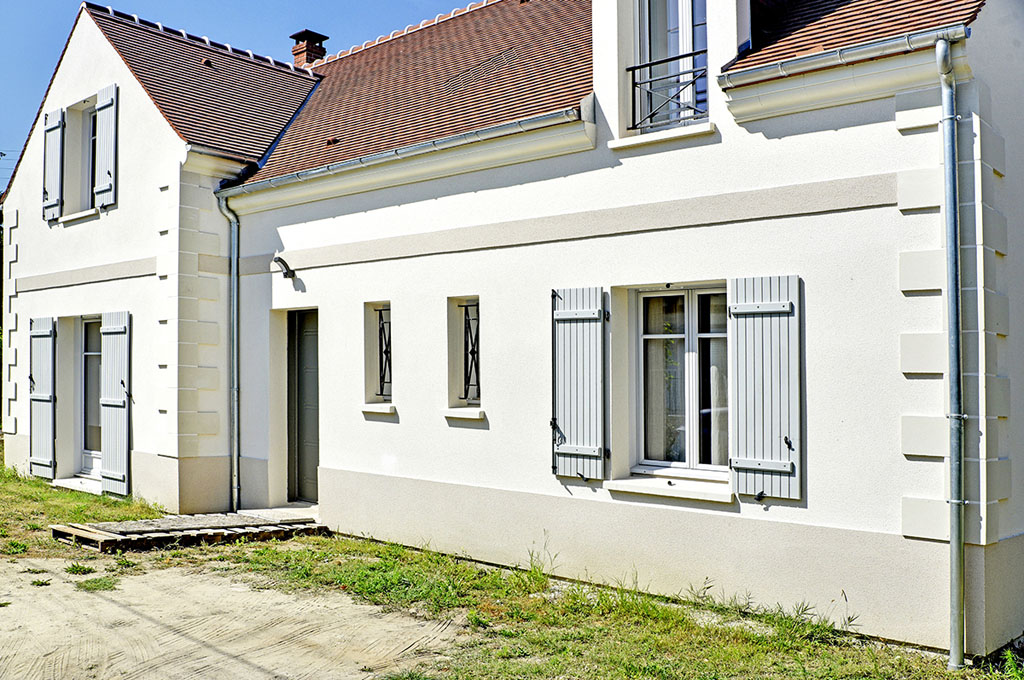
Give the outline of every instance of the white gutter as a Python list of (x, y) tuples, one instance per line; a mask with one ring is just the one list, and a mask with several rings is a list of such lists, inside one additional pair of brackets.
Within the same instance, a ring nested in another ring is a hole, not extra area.
[(786, 60), (752, 68), (723, 73), (716, 78), (720, 87), (727, 89), (814, 71), (931, 48), (941, 39), (951, 43), (968, 38), (971, 32), (964, 23), (952, 26), (885, 39)]
[(459, 134), (428, 142), (411, 145), (390, 151), (372, 154), (345, 161), (255, 182), (228, 187), (214, 192), (220, 198), (253, 193), (317, 178), (335, 175), (391, 161), (403, 159), (489, 140), (581, 120), (592, 122), (593, 107), (588, 105), (589, 95), (580, 107), (574, 107), (498, 125), (471, 132)]

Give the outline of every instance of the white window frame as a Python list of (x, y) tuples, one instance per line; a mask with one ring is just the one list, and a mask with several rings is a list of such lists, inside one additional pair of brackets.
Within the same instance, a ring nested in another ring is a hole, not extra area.
[[(700, 410), (699, 405), (699, 339), (704, 338), (726, 338), (727, 344), (731, 342), (727, 329), (721, 332), (698, 333), (698, 296), (702, 294), (727, 294), (727, 286), (723, 283), (665, 287), (636, 290), (634, 295), (635, 323), (632, 330), (636, 343), (634, 371), (637, 377), (635, 387), (636, 409), (635, 455), (632, 470), (635, 474), (683, 473), (687, 476), (718, 478), (728, 474), (728, 465), (700, 464), (699, 459)], [(686, 416), (686, 462), (681, 462), (647, 459), (645, 445), (645, 375), (644, 366), (645, 339), (682, 338), (684, 342), (684, 408)], [(644, 300), (656, 297), (684, 296), (684, 334), (644, 334)], [(730, 417), (732, 413), (732, 392), (727, 398)], [(731, 455), (732, 443), (730, 433), (727, 456)]]
[[(77, 351), (81, 372), (81, 378), (76, 387), (81, 399), (77, 415), (77, 428), (81, 443), (78, 449), (77, 474), (91, 478), (99, 479), (102, 462), (102, 450), (96, 451), (87, 449), (86, 426), (87, 428), (86, 410), (87, 406), (86, 381), (87, 370), (86, 365), (86, 357), (90, 355), (95, 356), (100, 356), (102, 365), (102, 349), (98, 352), (86, 352), (87, 334), (87, 324), (96, 323), (102, 325), (102, 317), (98, 315), (82, 316), (80, 322), (81, 331)], [(95, 465), (88, 473), (84, 468), (84, 459), (87, 454), (95, 459)], [(99, 377), (100, 383), (100, 388), (102, 391), (102, 369)], [(102, 436), (102, 422), (101, 424), (101, 438)]]
[[(649, 10), (650, 0), (635, 0), (635, 20), (633, 30), (635, 45), (634, 54), (635, 64), (647, 64), (653, 60), (651, 53), (651, 19)], [(672, 0), (676, 5), (679, 24), (677, 30), (677, 47), (673, 50), (679, 55), (695, 52), (694, 33), (695, 29), (693, 7), (694, 0)], [(701, 120), (684, 120), (675, 122), (666, 122), (651, 129), (641, 131), (649, 133), (693, 124)], [(694, 68), (694, 60), (691, 58), (677, 61), (675, 68), (685, 70)], [(697, 106), (697, 91), (695, 83), (685, 101), (690, 106)], [(710, 68), (705, 80), (710, 88)], [(708, 25), (707, 15), (705, 16), (705, 33)], [(637, 97), (636, 93), (630, 91), (630, 97)], [(678, 108), (670, 105), (667, 110)], [(705, 8), (706, 15), (709, 10)], [(645, 107), (652, 105), (648, 103)]]

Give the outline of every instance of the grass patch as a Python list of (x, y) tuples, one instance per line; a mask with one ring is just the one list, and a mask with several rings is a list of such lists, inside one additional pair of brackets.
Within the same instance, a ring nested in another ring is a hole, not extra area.
[(110, 576), (103, 576), (81, 581), (76, 583), (76, 588), (83, 591), (90, 592), (108, 591), (115, 590), (118, 583), (118, 579)]
[(65, 567), (65, 572), (72, 575), (87, 575), (95, 572), (95, 568), (75, 562)]
[(338, 589), (371, 603), (437, 617), (464, 615), (470, 632), (443, 659), (388, 677), (392, 680), (496, 680), (559, 678), (570, 680), (635, 680), (688, 678), (787, 679), (791, 678), (909, 680), (940, 678), (995, 679), (1016, 678), (999, 668), (976, 668), (949, 674), (943, 658), (858, 639), (841, 628), (855, 627), (855, 617), (842, 610), (824, 615), (801, 603), (789, 608), (759, 606), (746, 596), (725, 599), (713, 596), (709, 583), (681, 598), (655, 597), (630, 586), (610, 588), (549, 581), (538, 559), (522, 570), (491, 569), (465, 559), (398, 546), (340, 537), (303, 537), (289, 541), (167, 551), (162, 566), (232, 565), (232, 571), (250, 574), (261, 585), (285, 589)]
[(46, 480), (20, 476), (4, 465), (2, 446), (0, 444), (0, 536), (11, 539), (0, 545), (0, 554), (39, 557), (65, 556), (73, 553), (75, 549), (52, 540), (44, 531), (49, 524), (83, 523), (151, 518), (159, 517), (163, 514), (159, 508), (137, 500), (121, 500), (106, 496), (100, 497), (84, 493), (51, 487)]
[(7, 601), (0, 601), (0, 608), (4, 608), (5, 607), (10, 606), (11, 602)]
[(31, 581), (31, 585), (37, 587), (43, 587), (51, 585), (51, 579), (39, 579)]
[[(352, 538), (309, 536), (282, 542), (246, 542), (164, 550), (95, 562), (107, 575), (77, 581), (76, 588), (87, 593), (114, 590), (122, 576), (151, 567), (179, 567), (248, 575), (260, 585), (289, 590), (331, 590), (348, 592), (362, 601), (432, 617), (464, 617), (468, 629), (441, 659), (386, 677), (390, 680), (506, 680), (559, 678), (563, 680), (664, 680), (680, 678), (759, 680), (819, 679), (928, 680), (932, 678), (978, 680), (1024, 680), (1024, 664), (1010, 653), (991, 666), (948, 673), (943, 658), (862, 640), (845, 632), (857, 623), (840, 598), (835, 611), (817, 612), (805, 605), (763, 607), (747, 596), (722, 598), (706, 583), (679, 598), (655, 597), (628, 585), (607, 588), (550, 581), (540, 560), (532, 558), (525, 569), (493, 569), (466, 559)], [(138, 519), (161, 516), (159, 509), (145, 504), (54, 489), (42, 480), (21, 478), (0, 464), (0, 552), (9, 555), (84, 559), (76, 549), (56, 543), (35, 528), (53, 524)], [(64, 571), (83, 576), (95, 571), (92, 566), (73, 561)], [(51, 579), (38, 579), (31, 585), (48, 586)]]
[(23, 542), (15, 540), (10, 540), (5, 543), (0, 551), (1, 552), (6, 555), (16, 555), (28, 552), (28, 545)]

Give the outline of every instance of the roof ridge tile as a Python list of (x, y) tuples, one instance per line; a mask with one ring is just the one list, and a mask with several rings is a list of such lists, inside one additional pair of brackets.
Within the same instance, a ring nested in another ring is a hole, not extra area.
[(214, 42), (206, 36), (197, 36), (189, 33), (183, 29), (178, 29), (165, 26), (160, 22), (156, 22), (145, 19), (140, 19), (138, 15), (125, 12), (91, 2), (83, 1), (81, 7), (91, 12), (106, 14), (111, 17), (162, 33), (175, 38), (182, 39), (194, 44), (205, 47), (240, 58), (247, 59), (257, 63), (284, 71), (316, 77), (311, 68), (307, 67), (296, 67), (292, 62), (279, 60), (269, 56), (254, 54), (252, 50), (243, 50), (226, 43)]
[(382, 35), (374, 40), (368, 40), (360, 45), (354, 45), (349, 48), (316, 60), (309, 66), (314, 67), (323, 65), (407, 35), (438, 24), (451, 19), (502, 1), (503, 0), (477, 0), (464, 7), (457, 7), (446, 13), (440, 13), (432, 19), (425, 19), (418, 24), (410, 24), (403, 29), (397, 29), (388, 35)]

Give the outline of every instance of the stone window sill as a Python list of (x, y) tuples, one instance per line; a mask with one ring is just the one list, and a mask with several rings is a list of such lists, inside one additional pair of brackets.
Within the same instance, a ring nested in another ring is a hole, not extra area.
[(472, 420), (484, 420), (486, 417), (485, 411), (479, 407), (456, 407), (446, 409), (442, 411), (444, 417), (449, 419)]
[(377, 403), (368, 403), (363, 405), (361, 410), (363, 414), (384, 415), (393, 415), (397, 413), (395, 405), (389, 402), (381, 402)]
[(654, 143), (669, 142), (681, 139), (712, 134), (717, 130), (713, 122), (709, 122), (688, 125), (661, 131), (634, 135), (609, 141), (608, 148), (614, 150), (628, 149)]
[(68, 215), (64, 215), (58, 218), (57, 222), (62, 225), (76, 222), (88, 219), (99, 215), (99, 208), (93, 208)]
[(645, 468), (643, 474), (634, 474), (627, 478), (605, 481), (604, 488), (611, 492), (656, 496), (720, 503), (733, 503), (734, 497), (727, 470), (721, 473), (714, 471), (695, 477), (690, 473), (703, 471), (683, 471), (669, 470), (648, 473), (649, 468)]

